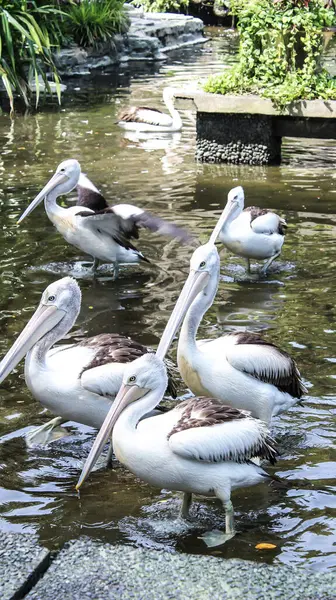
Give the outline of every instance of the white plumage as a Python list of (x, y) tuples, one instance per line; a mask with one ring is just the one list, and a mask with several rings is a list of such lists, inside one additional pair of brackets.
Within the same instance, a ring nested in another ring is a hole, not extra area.
[(113, 407), (106, 418), (83, 469), (77, 488), (82, 485), (111, 434), (116, 457), (138, 477), (154, 486), (185, 492), (181, 515), (187, 518), (193, 493), (208, 496), (215, 496), (222, 501), (226, 512), (226, 531), (216, 543), (222, 543), (234, 535), (233, 508), (230, 500), (231, 490), (256, 484), (268, 478), (266, 472), (250, 460), (253, 456), (267, 458), (274, 463), (276, 459), (277, 452), (265, 425), (242, 411), (225, 406), (213, 398), (193, 398), (184, 402), (171, 411), (139, 422), (142, 416), (150, 411), (160, 402), (167, 383), (167, 377), (163, 363), (157, 356), (147, 354), (127, 366), (123, 378), (123, 383)]
[(131, 107), (121, 112), (118, 116), (118, 125), (124, 129), (139, 132), (152, 132), (169, 133), (181, 131), (182, 126), (182, 121), (178, 111), (174, 107), (173, 99), (174, 97), (172, 90), (169, 88), (164, 88), (163, 93), (163, 100), (170, 113), (170, 115), (163, 113), (158, 110), (146, 107)]
[(239, 186), (230, 190), (228, 195), (227, 208), (230, 209), (230, 214), (218, 235), (218, 239), (230, 250), (234, 253), (247, 259), (248, 263), (248, 270), (250, 270), (250, 259), (263, 260), (267, 260), (260, 271), (265, 274), (270, 265), (280, 254), (284, 240), (285, 230), (287, 226), (286, 221), (273, 212), (255, 207), (249, 207), (244, 210), (244, 192), (242, 187)]

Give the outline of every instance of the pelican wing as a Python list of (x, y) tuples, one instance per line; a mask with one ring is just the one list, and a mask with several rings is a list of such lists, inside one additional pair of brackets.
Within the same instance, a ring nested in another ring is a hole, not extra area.
[(262, 234), (270, 235), (274, 233), (278, 233), (284, 236), (287, 225), (286, 221), (271, 211), (257, 207), (252, 206), (247, 208), (244, 212), (249, 212), (251, 218), (250, 225), (254, 232)]
[[(90, 362), (85, 366), (80, 375), (82, 386), (96, 394), (115, 396), (118, 391), (122, 382), (122, 377), (124, 369), (124, 365), (151, 351), (145, 346), (127, 337), (117, 334), (101, 334), (81, 341), (78, 345), (95, 349), (96, 353)], [(167, 393), (176, 399), (176, 382), (174, 381), (173, 368), (171, 361), (167, 360), (168, 382)]]
[(168, 436), (169, 446), (173, 452), (185, 458), (211, 463), (228, 461), (241, 462), (246, 462), (255, 457), (266, 458), (273, 464), (276, 460), (277, 453), (273, 439), (269, 436), (267, 427), (262, 421), (252, 418), (248, 412), (226, 406), (215, 398), (193, 398), (180, 404), (175, 410), (179, 415), (178, 421)]
[[(112, 207), (110, 207), (95, 212), (87, 210), (79, 211), (76, 215), (76, 217), (82, 219), (82, 224), (99, 234), (109, 235), (116, 243), (125, 248), (138, 252), (137, 248), (130, 242), (131, 235), (124, 226), (124, 223), (122, 218), (116, 214)], [(143, 256), (143, 260), (147, 260)]]
[(233, 343), (229, 345), (226, 351), (226, 358), (233, 367), (259, 380), (273, 385), (283, 392), (289, 393), (292, 397), (301, 398), (307, 391), (302, 381), (299, 371), (295, 362), (289, 354), (256, 334), (246, 332), (244, 333), (232, 334), (229, 336)]
[(76, 188), (78, 195), (77, 205), (85, 207), (94, 211), (102, 210), (109, 207), (104, 197), (101, 193), (91, 181), (85, 174), (81, 173)]
[(169, 127), (173, 124), (173, 120), (171, 116), (156, 109), (151, 108), (143, 106), (144, 107), (131, 107), (119, 113), (118, 118), (119, 121), (124, 122), (142, 123), (157, 126)]

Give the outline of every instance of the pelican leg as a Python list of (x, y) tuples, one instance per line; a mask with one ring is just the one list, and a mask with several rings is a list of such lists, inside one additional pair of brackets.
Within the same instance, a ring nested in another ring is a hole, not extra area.
[(225, 533), (219, 530), (215, 530), (207, 532), (200, 537), (205, 543), (209, 548), (214, 547), (222, 545), (235, 536), (234, 517), (234, 512), (232, 503), (229, 499), (229, 501), (223, 501), (223, 505), (225, 510)]
[(95, 274), (97, 270), (99, 263), (99, 258), (98, 260), (95, 256), (94, 259), (92, 266), (92, 270), (93, 274)]
[(114, 282), (118, 277), (119, 273), (119, 266), (118, 262), (114, 262), (113, 265), (114, 267), (113, 278)]
[(112, 462), (113, 454), (113, 446), (112, 439), (111, 439), (109, 448), (107, 456), (107, 460), (106, 464), (107, 468), (113, 468), (113, 460)]
[(247, 258), (247, 272), (250, 273), (251, 273), (251, 267), (250, 260), (251, 259)]
[(189, 511), (192, 501), (192, 493), (186, 492), (183, 495), (183, 499), (181, 508), (180, 513), (180, 517), (184, 519), (188, 519), (189, 515)]
[[(45, 445), (49, 442), (53, 440), (52, 431), (67, 420), (60, 416), (54, 418), (41, 426), (34, 428), (33, 431), (26, 433), (26, 442), (28, 447), (36, 445)], [(59, 439), (59, 437), (55, 439)]]
[(279, 252), (266, 261), (260, 271), (261, 274), (266, 274), (267, 271), (272, 262), (280, 255), (280, 252)]

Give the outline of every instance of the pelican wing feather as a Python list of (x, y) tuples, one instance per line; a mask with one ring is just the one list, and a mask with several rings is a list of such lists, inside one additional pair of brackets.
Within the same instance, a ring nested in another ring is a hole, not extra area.
[(269, 435), (267, 427), (262, 421), (252, 418), (248, 412), (224, 405), (218, 399), (201, 397), (188, 400), (180, 404), (175, 410), (179, 415), (177, 422), (168, 436), (168, 443), (173, 452), (185, 458), (211, 463), (228, 461), (241, 462), (247, 462), (254, 457), (267, 458), (272, 464), (276, 462), (277, 452), (274, 441)]
[(229, 345), (226, 351), (226, 357), (229, 363), (235, 368), (259, 380), (273, 385), (283, 392), (290, 394), (292, 397), (301, 398), (307, 391), (302, 381), (299, 371), (295, 362), (289, 354), (256, 334), (246, 332), (236, 334), (234, 333), (229, 336), (233, 343)]
[(251, 218), (250, 225), (254, 232), (262, 234), (269, 235), (276, 233), (283, 235), (285, 235), (285, 231), (287, 227), (286, 221), (275, 213), (266, 209), (262, 209), (258, 207), (253, 206), (246, 208), (244, 212), (249, 212)]
[(126, 122), (141, 123), (148, 124), (156, 126), (171, 127), (173, 123), (173, 120), (171, 116), (156, 109), (151, 108), (149, 107), (144, 106), (140, 107), (131, 107), (119, 113), (118, 118), (119, 122)]
[[(129, 241), (132, 236), (124, 225), (124, 220), (114, 212), (113, 206), (108, 208), (94, 212), (86, 210), (77, 212), (76, 217), (82, 218), (82, 224), (99, 234), (110, 235), (115, 242), (124, 248), (134, 250), (135, 252), (139, 252), (137, 248)], [(147, 260), (143, 256), (143, 260)]]
[[(96, 394), (115, 396), (119, 389), (121, 384), (125, 365), (131, 362), (144, 354), (148, 353), (150, 349), (128, 337), (117, 334), (101, 334), (96, 336), (82, 340), (78, 345), (88, 347), (96, 350), (95, 354), (88, 364), (81, 371), (80, 375), (82, 386)], [(174, 379), (174, 365), (167, 359), (166, 363), (168, 374), (168, 380), (167, 393), (176, 399), (176, 383)]]

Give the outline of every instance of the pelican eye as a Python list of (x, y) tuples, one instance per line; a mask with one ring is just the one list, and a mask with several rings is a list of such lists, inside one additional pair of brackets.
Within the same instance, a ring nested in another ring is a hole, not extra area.
[(136, 381), (136, 376), (132, 376), (129, 378), (129, 382), (133, 382), (132, 383)]
[(204, 268), (206, 266), (206, 262), (204, 261), (202, 261), (199, 266), (199, 268)]
[(55, 300), (55, 296), (52, 295), (48, 297), (48, 302), (53, 302)]

